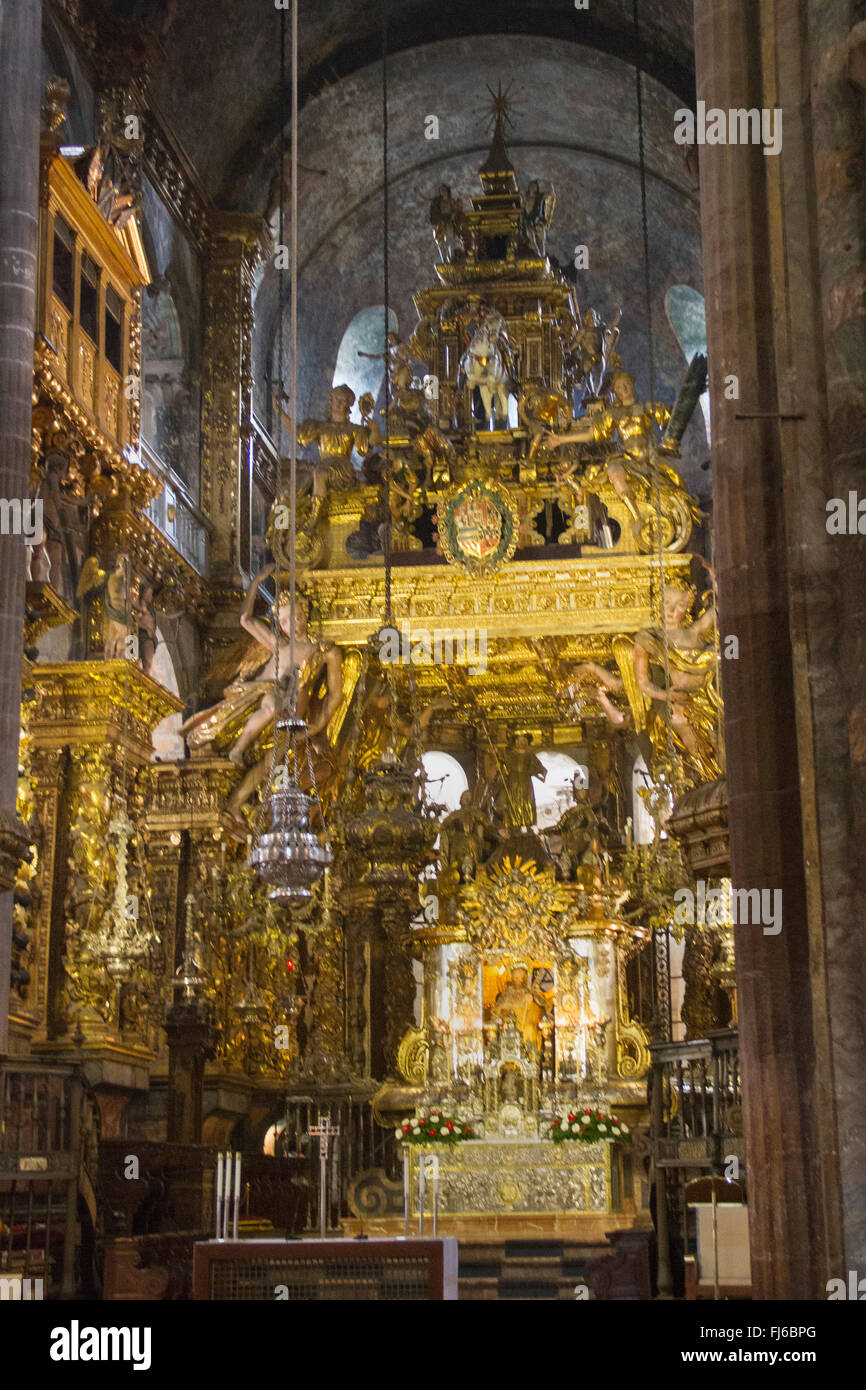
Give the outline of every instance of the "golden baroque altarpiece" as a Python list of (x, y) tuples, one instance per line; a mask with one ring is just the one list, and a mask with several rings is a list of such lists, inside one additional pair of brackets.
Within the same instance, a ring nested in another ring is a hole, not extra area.
[[(712, 586), (687, 548), (699, 513), (672, 464), (702, 384), (693, 364), (675, 411), (639, 400), (617, 352), (618, 320), (578, 306), (575, 286), (544, 251), (554, 199), (516, 184), (500, 115), (470, 208), (443, 186), (429, 208), (437, 251), (435, 283), (415, 295), (418, 321), (407, 343), (391, 335), (385, 349), (391, 393), (387, 427), (373, 400), (336, 386), (326, 419), (297, 423), (308, 457), (298, 503), (300, 694), (335, 861), (303, 911), (273, 906), (245, 862), (273, 749), (273, 672), (254, 634), (259, 585), (241, 536), (238, 458), (251, 436), (252, 281), (267, 235), (256, 219), (195, 210), (195, 237), (204, 257), (205, 329), (201, 505), (210, 525), (208, 574), (180, 554), (148, 513), (161, 485), (137, 452), (140, 337), (140, 294), (150, 275), (127, 191), (105, 145), (75, 165), (44, 140), (40, 319), (34, 392), (34, 486), (44, 502), (45, 535), (30, 553), (19, 811), (34, 839), (18, 883), (19, 964), (30, 977), (15, 999), (13, 1026), (31, 1049), (88, 1056), (105, 1069), (122, 1066), (134, 1089), (166, 1079), (165, 1010), (178, 969), (203, 980), (212, 1034), (208, 1075), (229, 1080), (265, 1115), (296, 1094), (330, 1105), (345, 1093), (368, 1099), (381, 1126), (436, 1102), (474, 1127), (489, 1155), (457, 1163), (455, 1210), (532, 1210), (512, 1169), (541, 1164), (540, 1145), (556, 1115), (588, 1100), (642, 1121), (650, 1039), (660, 1007), (647, 976), (653, 933), (670, 924), (672, 892), (690, 876), (667, 822), (676, 796), (724, 771)], [(185, 732), (189, 757), (154, 762), (150, 735), (184, 705), (151, 674), (158, 617), (175, 607), (195, 624), (211, 668)], [(575, 1178), (576, 1152), (549, 1185), (551, 1205), (605, 1214), (618, 1200), (609, 1154), (584, 1154)], [(545, 775), (539, 753), (567, 754), (580, 775), (541, 829), (535, 801)], [(437, 805), (437, 783), (420, 774), (430, 749), (452, 755), (468, 783), (455, 809)], [(81, 273), (122, 323), (121, 349), (106, 331), (87, 332)], [(652, 836), (637, 844), (632, 818), (632, 767), (642, 754)], [(34, 644), (59, 624), (72, 629), (68, 661), (38, 660)], [(277, 564), (286, 565), (286, 498), (274, 489), (269, 538)], [(250, 640), (236, 643), (240, 581), (249, 585), (240, 615)], [(380, 631), (390, 597), (393, 628)]]

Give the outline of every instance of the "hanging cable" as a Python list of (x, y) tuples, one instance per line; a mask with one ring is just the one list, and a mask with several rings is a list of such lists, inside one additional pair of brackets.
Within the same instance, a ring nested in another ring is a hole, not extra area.
[(383, 168), (383, 264), (384, 318), (383, 333), (385, 410), (384, 414), (385, 434), (385, 455), (386, 511), (383, 541), (385, 568), (385, 622), (390, 627), (392, 620), (391, 563), (392, 539), (391, 496), (392, 468), (390, 441), (391, 368), (388, 338), (390, 327), (389, 203), (388, 170), (389, 147), (388, 112), (388, 68), (387, 59), (388, 37), (388, 0), (382, 0), (382, 146)]
[(646, 320), (647, 324), (650, 422), (646, 427), (647, 443), (647, 455), (652, 472), (656, 522), (657, 552), (659, 567), (659, 587), (660, 621), (663, 643), (666, 715), (666, 739), (668, 756), (674, 756), (669, 644), (665, 617), (666, 603), (666, 578), (665, 574), (661, 498), (658, 469), (652, 435), (652, 423), (655, 417), (655, 365), (649, 242), (645, 142), (642, 79), (642, 47), (638, 0), (633, 0), (633, 13), (636, 95), (643, 257), (643, 270)]
[[(392, 558), (393, 526), (391, 506), (391, 494), (393, 466), (390, 448), (391, 362), (388, 338), (390, 327), (389, 191), (388, 176), (389, 152), (388, 100), (388, 0), (382, 0), (381, 17), (382, 83), (383, 230), (384, 356), (384, 374), (385, 516), (383, 526), (383, 553), (385, 572), (385, 627), (393, 627), (392, 592)], [(387, 668), (390, 708), (390, 750), (396, 757), (398, 737), (398, 723), (396, 677), (393, 663), (389, 663)]]
[[(282, 624), (282, 548), (275, 542), (275, 602), (271, 617), (274, 645), (273, 752), (256, 822), (255, 847), (250, 851), (249, 862), (271, 886), (269, 902), (308, 901), (311, 889), (333, 857), (317, 788), (306, 721), (297, 712), (301, 672), (297, 664), (296, 619), (297, 596), (296, 566), (298, 344), (298, 0), (293, 0), (291, 12), (291, 101), (290, 236), (289, 259), (290, 281), (290, 414), (288, 422), (290, 440), (289, 571), (289, 617), (288, 670), (283, 681), (280, 671)], [(286, 69), (286, 11), (280, 10), (280, 149), (284, 160)], [(316, 807), (326, 835), (323, 845), (309, 826), (311, 806)], [(298, 779), (303, 753), (298, 741), (303, 741), (311, 795), (301, 790)], [(283, 339), (283, 313), (281, 308), (279, 345), (280, 395), (282, 399)], [(267, 832), (259, 833), (266, 803), (270, 808), (271, 828)], [(285, 257), (280, 257), (280, 305), (284, 302)], [(280, 229), (283, 225), (284, 182), (280, 171)]]

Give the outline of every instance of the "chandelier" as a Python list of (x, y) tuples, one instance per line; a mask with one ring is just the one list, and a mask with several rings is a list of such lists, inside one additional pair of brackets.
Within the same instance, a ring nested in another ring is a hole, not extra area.
[[(327, 836), (323, 843), (310, 828), (311, 809), (315, 803), (321, 813), (305, 720), (292, 713), (276, 720), (277, 735), (283, 734), (284, 756), (282, 766), (277, 769), (281, 776), (268, 779), (272, 788), (269, 798), (270, 829), (260, 835), (256, 847), (250, 852), (249, 861), (264, 882), (270, 885), (269, 900), (273, 902), (301, 902), (310, 900), (313, 886), (333, 860), (333, 853)], [(312, 797), (303, 791), (296, 780), (297, 740), (303, 740)]]

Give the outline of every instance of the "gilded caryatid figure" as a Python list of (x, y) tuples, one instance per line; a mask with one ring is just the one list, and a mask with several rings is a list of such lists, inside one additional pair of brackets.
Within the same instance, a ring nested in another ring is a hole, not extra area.
[[(687, 621), (695, 598), (695, 589), (672, 586), (665, 590), (663, 627), (641, 628), (630, 643), (626, 637), (613, 640), (620, 674), (613, 673), (594, 662), (581, 663), (577, 673), (598, 680), (598, 697), (612, 725), (623, 726), (627, 716), (610, 700), (606, 692), (626, 692), (637, 735), (648, 734), (655, 747), (663, 743), (667, 726), (703, 776), (710, 779), (721, 775), (720, 752), (720, 728), (721, 702), (717, 687), (716, 612), (712, 601), (697, 619)], [(666, 687), (666, 664), (671, 678), (669, 696)]]
[[(270, 564), (254, 578), (247, 591), (239, 617), (241, 625), (254, 641), (252, 647), (248, 644), (237, 675), (217, 704), (193, 716), (180, 728), (191, 749), (197, 749), (215, 742), (234, 742), (228, 757), (243, 767), (245, 752), (273, 718), (275, 708), (277, 667), (281, 678), (288, 676), (291, 639), (291, 608), (288, 602), (281, 603), (278, 615), (279, 635), (275, 634), (268, 623), (252, 615), (260, 583), (274, 571)], [(308, 721), (308, 734), (311, 740), (323, 735), (340, 702), (342, 694), (342, 666), (339, 648), (314, 642), (308, 636), (305, 615), (301, 607), (295, 606), (295, 659), (299, 672), (296, 712)]]

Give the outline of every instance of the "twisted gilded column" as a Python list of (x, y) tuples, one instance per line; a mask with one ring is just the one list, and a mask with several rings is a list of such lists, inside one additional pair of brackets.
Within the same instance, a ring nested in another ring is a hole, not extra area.
[[(5, 0), (0, 11), (0, 167), (0, 498), (21, 500), (29, 494), (33, 339), (35, 315), (41, 64), (41, 0)], [(15, 815), (25, 580), (25, 546), (23, 536), (0, 537), (0, 841), (0, 1054), (6, 1049), (12, 914), (11, 889), (19, 859), (28, 844)]]

